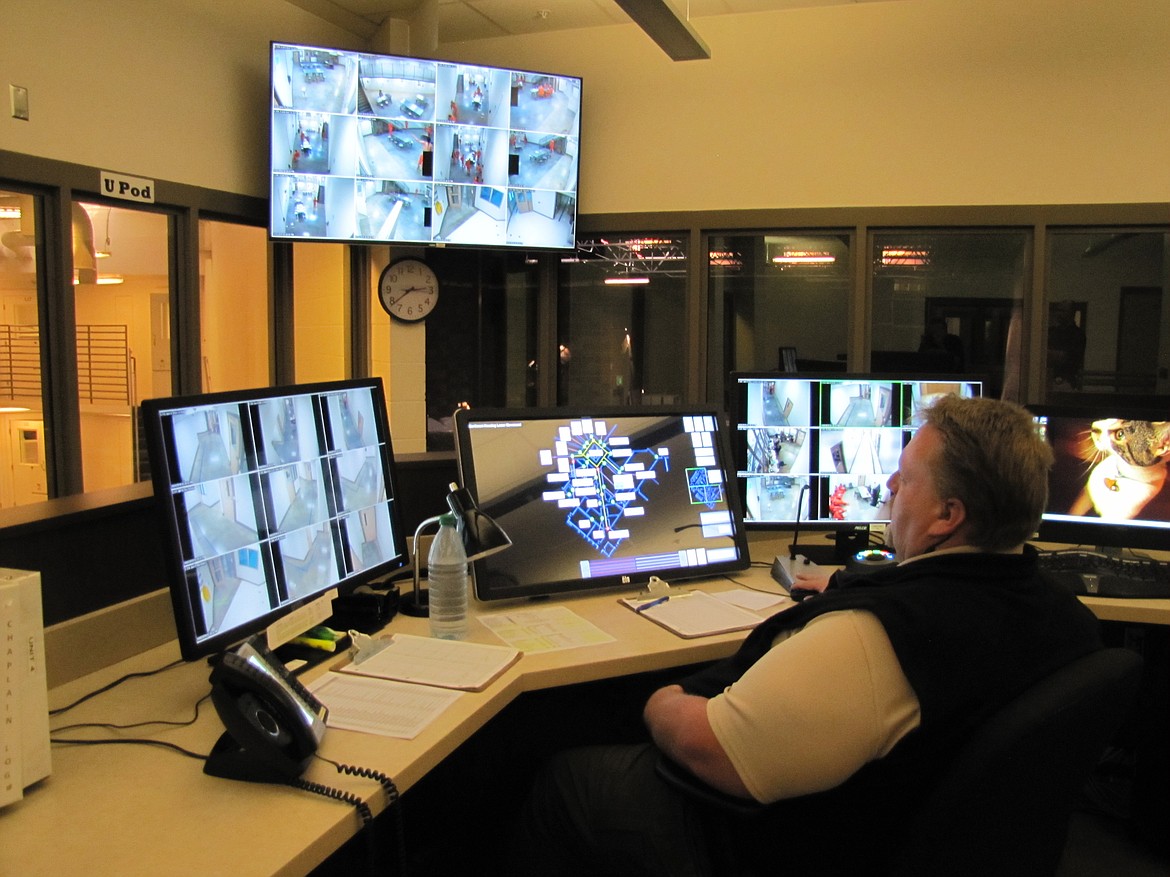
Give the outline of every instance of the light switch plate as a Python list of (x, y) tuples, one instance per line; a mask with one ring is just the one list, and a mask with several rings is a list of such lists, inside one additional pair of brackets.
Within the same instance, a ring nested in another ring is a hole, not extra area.
[(24, 87), (10, 84), (10, 95), (11, 113), (13, 118), (25, 120), (29, 120), (29, 100), (28, 89)]

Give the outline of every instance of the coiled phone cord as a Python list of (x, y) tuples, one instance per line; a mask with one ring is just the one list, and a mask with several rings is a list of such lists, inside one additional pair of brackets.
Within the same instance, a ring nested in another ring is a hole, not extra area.
[[(384, 773), (370, 768), (342, 764), (316, 753), (315, 758), (332, 765), (339, 773), (375, 780), (380, 784), (386, 796), (386, 809), (389, 813), (392, 823), (399, 867), (397, 873), (406, 876), (407, 870), (405, 827), (400, 804), (400, 793), (391, 777)], [(363, 827), (368, 826), (373, 820), (372, 812), (367, 804), (355, 794), (297, 777), (290, 785), (348, 803), (356, 808), (363, 821)], [(371, 865), (376, 861), (373, 835), (367, 832)]]
[(308, 780), (301, 777), (289, 779), (288, 784), (294, 787), (320, 795), (348, 803), (356, 808), (364, 826), (369, 824), (373, 818), (371, 810), (361, 797), (353, 793)]

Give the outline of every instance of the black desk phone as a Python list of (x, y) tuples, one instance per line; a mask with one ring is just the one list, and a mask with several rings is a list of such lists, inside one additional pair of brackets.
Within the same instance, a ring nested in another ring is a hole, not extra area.
[(316, 751), (326, 729), (327, 708), (294, 677), (259, 637), (252, 637), (233, 650), (224, 653), (213, 668), (210, 676), (212, 701), (226, 729), (205, 763), (204, 772), (214, 776), (258, 782), (287, 782), (300, 776)]

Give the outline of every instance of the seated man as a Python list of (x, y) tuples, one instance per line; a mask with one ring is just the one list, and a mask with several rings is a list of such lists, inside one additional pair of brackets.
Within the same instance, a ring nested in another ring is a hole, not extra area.
[[(1029, 685), (1078, 656), (1101, 647), (1096, 618), (1069, 593), (1040, 575), (1029, 539), (1045, 506), (1051, 455), (1024, 408), (997, 400), (944, 397), (925, 414), (925, 422), (902, 452), (899, 470), (889, 480), (892, 522), (886, 535), (901, 563), (866, 576), (838, 572), (817, 586), (823, 592), (774, 614), (752, 632), (735, 655), (651, 694), (643, 713), (653, 744), (580, 748), (557, 756), (539, 777), (520, 820), (510, 873), (712, 875), (765, 873), (848, 874), (881, 873), (907, 813), (928, 792), (930, 782), (974, 725)], [(705, 807), (662, 781), (654, 771), (661, 752), (719, 791), (762, 805), (748, 814)]]

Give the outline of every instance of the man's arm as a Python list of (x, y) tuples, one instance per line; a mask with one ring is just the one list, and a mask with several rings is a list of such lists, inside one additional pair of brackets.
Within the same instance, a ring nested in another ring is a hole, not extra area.
[(688, 694), (678, 685), (671, 685), (653, 692), (644, 709), (644, 720), (655, 743), (662, 752), (712, 787), (732, 795), (747, 798), (751, 796), (713, 732), (707, 717), (707, 698)]

